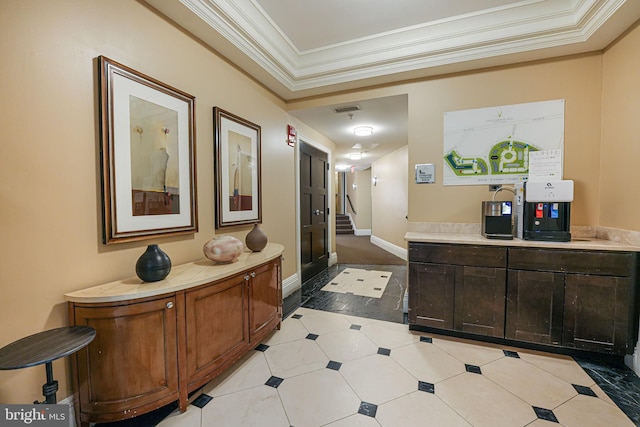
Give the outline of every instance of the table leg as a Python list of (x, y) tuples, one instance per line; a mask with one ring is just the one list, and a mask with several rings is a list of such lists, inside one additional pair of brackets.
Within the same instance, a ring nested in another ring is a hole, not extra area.
[(56, 394), (58, 390), (58, 381), (53, 379), (53, 375), (52, 362), (46, 362), (46, 369), (47, 383), (43, 385), (43, 394), (46, 399), (43, 403), (52, 404), (57, 404), (57, 399)]

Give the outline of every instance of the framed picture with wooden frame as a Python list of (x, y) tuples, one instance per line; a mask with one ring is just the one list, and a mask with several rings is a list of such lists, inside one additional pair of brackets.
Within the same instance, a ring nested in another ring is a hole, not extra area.
[(257, 223), (261, 223), (261, 127), (218, 107), (214, 107), (213, 112), (215, 148), (216, 192), (216, 228)]
[(197, 232), (197, 217), (195, 153), (195, 97), (100, 55), (98, 59), (99, 71), (101, 142), (101, 162), (103, 213), (103, 240), (105, 244), (117, 243)]

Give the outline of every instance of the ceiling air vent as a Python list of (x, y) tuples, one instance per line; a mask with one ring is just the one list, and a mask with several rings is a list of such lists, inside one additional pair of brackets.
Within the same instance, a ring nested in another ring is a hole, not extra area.
[(334, 112), (339, 114), (340, 113), (347, 113), (356, 111), (360, 111), (360, 106), (356, 105), (352, 105), (350, 106), (345, 106), (334, 108)]

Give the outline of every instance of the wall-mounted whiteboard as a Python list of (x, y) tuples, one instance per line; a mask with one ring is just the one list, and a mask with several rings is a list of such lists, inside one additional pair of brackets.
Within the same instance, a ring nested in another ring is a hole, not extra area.
[(564, 142), (564, 99), (450, 112), (444, 113), (444, 132), (443, 185), (464, 185), (511, 184), (526, 181), (529, 171), (529, 152), (548, 150), (563, 150)]

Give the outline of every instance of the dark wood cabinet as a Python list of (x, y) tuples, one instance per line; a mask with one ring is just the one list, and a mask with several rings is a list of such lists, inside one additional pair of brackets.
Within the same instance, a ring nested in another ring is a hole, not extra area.
[(630, 338), (637, 320), (633, 326), (630, 321), (631, 311), (631, 280), (627, 277), (609, 277), (575, 274), (567, 274), (565, 286), (565, 303), (563, 345), (579, 349), (620, 354), (625, 354), (633, 352), (633, 348)]
[(498, 268), (467, 266), (456, 266), (455, 271), (455, 277), (454, 330), (477, 334), (498, 337), (504, 337), (506, 268)]
[(507, 293), (505, 338), (536, 343), (558, 345), (562, 345), (564, 293), (564, 277), (563, 273), (519, 270), (509, 270), (508, 274)]
[(625, 354), (632, 351), (636, 327), (631, 321), (634, 317), (635, 303), (634, 282), (637, 270), (636, 254), (628, 252), (587, 251), (530, 248), (509, 248), (509, 284), (507, 310), (507, 337), (532, 342), (559, 345), (570, 348), (617, 354)]
[[(71, 357), (79, 393), (78, 418), (83, 426), (88, 426), (90, 422), (105, 422), (123, 420), (154, 410), (177, 400), (182, 411), (186, 410), (189, 394), (213, 379), (254, 347), (281, 324), (282, 316), (281, 260), (279, 256), (248, 269), (195, 287), (186, 286), (181, 290), (152, 297), (125, 300), (113, 303), (69, 302), (70, 324), (75, 325), (87, 325), (96, 329), (96, 337), (92, 343)], [(194, 262), (194, 277), (202, 273), (202, 267)]]
[(621, 355), (633, 352), (638, 332), (637, 304), (638, 252), (605, 251), (509, 246), (409, 242), (409, 325), (463, 333), (537, 344)]
[(479, 246), (418, 243), (409, 243), (409, 321), (419, 325), (491, 336), (504, 336), (504, 308), (506, 273), (506, 249), (497, 247), (488, 248)]
[(432, 264), (409, 262), (409, 294), (409, 322), (414, 324), (431, 327), (452, 330), (453, 326), (454, 291), (455, 277), (455, 266), (447, 265)]

